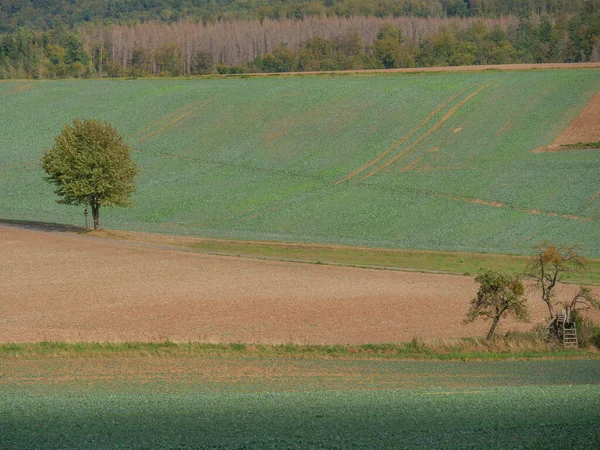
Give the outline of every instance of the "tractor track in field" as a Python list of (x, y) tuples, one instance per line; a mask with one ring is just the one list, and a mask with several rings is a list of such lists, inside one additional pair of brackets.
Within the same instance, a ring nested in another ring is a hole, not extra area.
[(450, 103), (450, 102), (473, 86), (471, 85), (454, 95), (434, 109), (421, 123), (408, 134), (406, 135), (378, 156), (356, 170), (352, 172), (336, 182), (338, 184), (349, 180), (368, 169), (384, 158), (394, 150), (403, 144), (407, 140), (422, 129), (433, 117)]
[(408, 146), (401, 152), (374, 169), (365, 176), (364, 176), (362, 180), (366, 180), (377, 173), (404, 158), (420, 143), (439, 128), (459, 110), (463, 106), (480, 92), (484, 89), (493, 84), (493, 82), (489, 82), (470, 94), (464, 99), (452, 108), (437, 122), (414, 142)]
[[(439, 128), (448, 120), (454, 116), (456, 112), (484, 89), (495, 83), (492, 81), (481, 86), (449, 110), (428, 129), (419, 135), (426, 125), (455, 100), (468, 91), (478, 85), (477, 83), (469, 86), (463, 89), (438, 106), (429, 114), (423, 120), (419, 125), (379, 155), (364, 165), (334, 183), (337, 184), (351, 180), (357, 176), (361, 176), (361, 181), (365, 181), (382, 170), (394, 164), (403, 159), (421, 144), (426, 139)], [(416, 140), (405, 147), (398, 154), (393, 154), (394, 150), (400, 148), (411, 138), (416, 135), (418, 136)], [(405, 169), (410, 170), (411, 164), (408, 164)], [(366, 175), (362, 176), (369, 169), (371, 169)]]

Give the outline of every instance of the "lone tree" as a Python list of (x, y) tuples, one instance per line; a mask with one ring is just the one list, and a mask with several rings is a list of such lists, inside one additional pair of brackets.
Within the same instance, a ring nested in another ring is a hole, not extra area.
[(475, 278), (476, 282), (480, 283), (480, 287), (476, 297), (470, 303), (470, 308), (463, 323), (470, 323), (480, 317), (484, 320), (491, 320), (492, 324), (487, 335), (488, 340), (492, 339), (497, 326), (503, 316), (510, 314), (514, 315), (518, 320), (525, 322), (529, 321), (529, 314), (526, 299), (524, 295), (525, 290), (522, 282), (518, 274), (498, 272), (493, 270), (489, 270)]
[(585, 259), (577, 252), (575, 247), (558, 247), (548, 242), (544, 242), (535, 247), (535, 253), (529, 261), (525, 269), (524, 275), (529, 278), (533, 279), (537, 288), (541, 291), (542, 300), (546, 303), (549, 313), (550, 322), (554, 321), (555, 315), (554, 306), (556, 286), (563, 276), (572, 273), (582, 273), (585, 269)]
[(70, 125), (64, 125), (61, 134), (56, 137), (53, 147), (46, 151), (42, 159), (42, 166), (47, 175), (46, 179), (57, 187), (55, 192), (60, 198), (56, 203), (75, 205), (87, 205), (91, 208), (95, 230), (99, 225), (99, 211), (101, 206), (131, 206), (130, 194), (136, 190), (134, 180), (138, 170), (131, 157), (131, 149), (126, 145), (116, 129), (108, 123), (95, 120), (76, 120)]

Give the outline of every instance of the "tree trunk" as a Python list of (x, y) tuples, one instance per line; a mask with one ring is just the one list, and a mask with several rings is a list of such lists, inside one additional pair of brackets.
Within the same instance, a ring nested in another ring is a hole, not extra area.
[(554, 311), (552, 305), (552, 300), (551, 293), (549, 290), (548, 293), (544, 295), (543, 299), (544, 301), (547, 305), (549, 311), (550, 319), (551, 320), (553, 320), (555, 316)]
[(490, 329), (488, 333), (486, 338), (487, 340), (491, 340), (494, 334), (496, 328), (499, 322), (500, 318), (500, 316), (498, 316), (494, 318)]
[(91, 205), (93, 219), (94, 227), (94, 229), (98, 229), (99, 227), (99, 213), (100, 205), (94, 204)]

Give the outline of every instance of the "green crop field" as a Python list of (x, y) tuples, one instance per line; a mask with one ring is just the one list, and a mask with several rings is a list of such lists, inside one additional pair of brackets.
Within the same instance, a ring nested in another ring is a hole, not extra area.
[(600, 257), (600, 151), (591, 150), (533, 153), (536, 148), (550, 144), (600, 88), (600, 70), (537, 70), (408, 75), (384, 75), (163, 80), (120, 80), (0, 82), (0, 219), (41, 221), (83, 225), (83, 209), (56, 204), (52, 187), (44, 182), (38, 160), (65, 123), (75, 118), (100, 118), (113, 123), (137, 151), (133, 155), (141, 168), (134, 208), (101, 210), (101, 225), (108, 228), (229, 238), (339, 244), (377, 247), (524, 254), (537, 242), (547, 238), (561, 244), (578, 243), (589, 257)]
[(472, 362), (418, 362), (404, 361), (226, 357), (217, 358), (197, 357), (169, 358), (145, 356), (136, 358), (99, 357), (3, 359), (0, 381), (0, 447), (5, 448), (314, 448), (555, 448), (597, 448), (600, 444), (597, 424), (600, 417), (600, 362), (596, 360), (563, 360)]

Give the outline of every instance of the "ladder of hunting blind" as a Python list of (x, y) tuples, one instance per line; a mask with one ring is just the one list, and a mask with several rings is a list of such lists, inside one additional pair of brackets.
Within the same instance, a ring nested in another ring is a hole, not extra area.
[(557, 321), (562, 327), (563, 346), (567, 347), (578, 347), (576, 324), (575, 320), (571, 316), (570, 312), (570, 308), (566, 308), (568, 309), (562, 311), (557, 314)]

